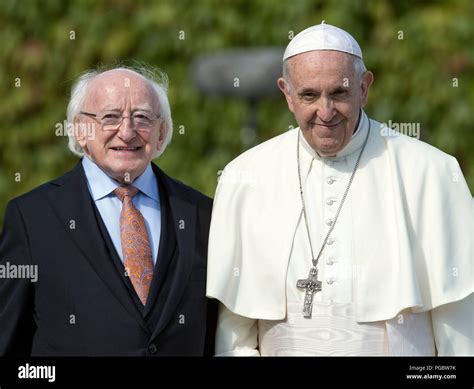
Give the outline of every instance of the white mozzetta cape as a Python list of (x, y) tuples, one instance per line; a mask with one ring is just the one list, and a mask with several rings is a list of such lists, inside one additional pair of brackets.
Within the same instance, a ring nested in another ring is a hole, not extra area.
[[(413, 312), (424, 312), (445, 304), (463, 299), (473, 292), (473, 203), (471, 195), (458, 164), (454, 158), (423, 142), (392, 131), (371, 119), (371, 133), (347, 200), (354, 204), (352, 215), (354, 246), (354, 300), (357, 322), (388, 320), (404, 309), (411, 308)], [(297, 128), (252, 148), (228, 164), (221, 177), (215, 196), (209, 244), (207, 295), (220, 300), (228, 309), (239, 315), (255, 319), (280, 320), (286, 316), (286, 277), (291, 248), (301, 210), (296, 161)], [(307, 171), (307, 166), (302, 166), (302, 172)]]

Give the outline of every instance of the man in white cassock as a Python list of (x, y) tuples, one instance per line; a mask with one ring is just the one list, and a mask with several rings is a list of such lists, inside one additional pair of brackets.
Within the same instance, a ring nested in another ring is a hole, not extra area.
[(207, 296), (221, 300), (215, 346), (217, 355), (470, 355), (474, 355), (473, 240), (472, 197), (456, 159), (427, 144), (394, 131), (367, 116), (363, 110), (374, 75), (365, 68), (360, 47), (351, 35), (337, 27), (321, 24), (308, 28), (295, 36), (286, 49), (283, 60), (283, 76), (278, 83), (299, 126), (247, 151), (227, 165), (220, 179), (214, 204), (209, 244)]

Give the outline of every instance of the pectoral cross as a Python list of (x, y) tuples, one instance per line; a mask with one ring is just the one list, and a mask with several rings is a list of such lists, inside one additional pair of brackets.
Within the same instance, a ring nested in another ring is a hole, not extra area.
[(318, 272), (317, 268), (313, 267), (310, 271), (309, 275), (307, 279), (302, 279), (297, 281), (297, 288), (304, 289), (306, 290), (305, 297), (304, 301), (303, 314), (305, 318), (310, 318), (312, 313), (312, 309), (313, 301), (314, 294), (322, 290), (321, 290), (322, 282), (317, 280), (317, 276)]

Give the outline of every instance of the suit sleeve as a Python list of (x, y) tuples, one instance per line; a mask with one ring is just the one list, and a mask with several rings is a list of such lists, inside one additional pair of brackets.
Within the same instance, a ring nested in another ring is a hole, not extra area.
[(215, 348), (215, 338), (217, 322), (218, 306), (218, 300), (212, 299), (207, 299), (207, 311), (206, 332), (205, 345), (204, 356), (214, 356)]
[(33, 299), (33, 284), (29, 278), (10, 278), (8, 270), (23, 265), (31, 265), (31, 259), (26, 229), (24, 222), (17, 204), (13, 201), (6, 206), (3, 231), (0, 237), (0, 265), (1, 269), (0, 278), (0, 356), (29, 356), (31, 352), (32, 341), (35, 329), (33, 317), (34, 306)]

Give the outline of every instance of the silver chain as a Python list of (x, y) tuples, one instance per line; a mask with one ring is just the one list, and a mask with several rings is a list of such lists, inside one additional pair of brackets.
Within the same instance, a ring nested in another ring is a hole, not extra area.
[(352, 173), (338, 209), (328, 232), (324, 240), (317, 257), (315, 259), (312, 242), (310, 235), (303, 190), (301, 174), (300, 161), (300, 134), (301, 130), (298, 130), (297, 151), (297, 161), (299, 184), (301, 198), (302, 204), (302, 209), (309, 243), (311, 252), (313, 267), (316, 268), (323, 251), (332, 232), (335, 226), (343, 205), (347, 196), (352, 183), (360, 161), (368, 140), (369, 135), (371, 130), (371, 124), (369, 118), (369, 128), (361, 150), (359, 154)]

